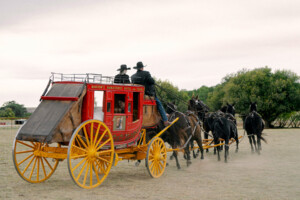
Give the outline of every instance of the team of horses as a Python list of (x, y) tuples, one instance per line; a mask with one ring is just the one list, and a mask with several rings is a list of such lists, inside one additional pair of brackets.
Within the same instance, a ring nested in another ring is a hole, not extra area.
[[(196, 158), (201, 153), (200, 159), (204, 159), (202, 140), (201, 132), (204, 132), (204, 139), (208, 139), (210, 135), (212, 138), (211, 143), (218, 145), (221, 141), (225, 143), (224, 161), (228, 163), (229, 147), (229, 143), (231, 139), (234, 139), (236, 143), (236, 148), (235, 152), (238, 152), (239, 142), (237, 123), (235, 116), (235, 111), (234, 104), (228, 104), (215, 112), (209, 112), (209, 107), (196, 97), (193, 96), (188, 102), (188, 110), (184, 113), (177, 110), (175, 103), (166, 102), (166, 111), (170, 122), (177, 118), (180, 119), (168, 129), (161, 137), (166, 142), (174, 149), (171, 159), (175, 157), (177, 169), (181, 168), (178, 159), (178, 149), (182, 149), (188, 166), (191, 164), (191, 149), (193, 149), (195, 140), (199, 148), (197, 152), (193, 151), (193, 157)], [(261, 150), (261, 140), (266, 141), (262, 136), (262, 132), (264, 128), (264, 123), (257, 111), (257, 102), (252, 103), (251, 101), (249, 114), (245, 117), (244, 124), (244, 128), (248, 136), (252, 152), (256, 151), (259, 155)], [(219, 162), (221, 160), (220, 155), (221, 145), (214, 148), (214, 154), (217, 154), (218, 160)], [(162, 130), (164, 126), (162, 122), (156, 129)]]

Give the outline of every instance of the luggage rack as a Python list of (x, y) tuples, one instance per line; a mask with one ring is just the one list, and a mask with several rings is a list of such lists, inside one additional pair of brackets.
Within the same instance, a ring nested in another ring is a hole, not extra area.
[(70, 74), (56, 73), (52, 72), (50, 78), (51, 81), (54, 82), (60, 82), (64, 81), (79, 82), (93, 83), (108, 84), (113, 84), (114, 80), (114, 77), (108, 76), (104, 76), (101, 74), (88, 73), (84, 74)]

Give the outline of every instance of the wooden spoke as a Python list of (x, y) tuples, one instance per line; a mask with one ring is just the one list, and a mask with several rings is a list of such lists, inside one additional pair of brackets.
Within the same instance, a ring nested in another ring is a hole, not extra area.
[[(92, 167), (93, 169), (92, 161), (90, 164), (90, 186), (94, 185), (93, 184), (93, 172)], [(97, 172), (96, 171), (96, 173), (97, 173)]]
[(72, 148), (75, 148), (85, 152), (86, 154), (87, 152), (87, 150), (83, 148), (79, 147), (75, 145), (72, 145)]
[(99, 155), (107, 155), (109, 153), (113, 152), (113, 150), (106, 150), (98, 152)]
[(46, 158), (43, 158), (51, 170), (53, 170), (52, 166), (50, 164)]
[(83, 154), (81, 155), (71, 156), (71, 159), (75, 159), (87, 157), (87, 154)]
[(28, 168), (31, 164), (33, 161), (35, 157), (35, 155), (28, 164), (22, 173), (24, 175)]
[(90, 141), (91, 147), (93, 144), (93, 139), (94, 135), (93, 130), (94, 126), (94, 122), (91, 123), (90, 134)]
[(34, 170), (36, 165), (37, 157), (35, 157), (34, 165), (33, 165), (29, 178), (31, 180)]
[(111, 138), (109, 138), (109, 139), (102, 143), (96, 150), (97, 151), (100, 149), (109, 142), (111, 141)]
[(97, 181), (100, 182), (99, 176), (98, 173), (98, 169), (96, 169), (95, 160), (92, 164), (96, 175)]
[(100, 138), (97, 142), (95, 146), (96, 148), (102, 140), (106, 133), (107, 133), (107, 129), (106, 131), (104, 131)]
[(87, 146), (90, 146), (90, 142), (88, 138), (89, 138), (86, 130), (86, 128), (84, 125), (83, 129), (85, 137), (87, 142)]
[(93, 138), (95, 138), (94, 141), (93, 146), (96, 146), (97, 136), (98, 138), (99, 131), (101, 127), (101, 124), (98, 124), (98, 128), (97, 128), (95, 137)]
[(85, 177), (84, 175), (83, 185), (87, 184), (86, 183), (86, 181), (89, 169), (90, 163), (91, 162), (88, 162), (88, 166), (86, 168)]
[(17, 140), (16, 142), (24, 145), (30, 148), (34, 149), (35, 147), (25, 143), (26, 142), (24, 142)]
[(73, 168), (72, 169), (73, 171), (77, 169), (85, 160), (86, 162), (87, 157), (83, 159)]
[(88, 162), (87, 160), (81, 169), (76, 179), (78, 181), (81, 175), (86, 167), (86, 166), (88, 163)]
[(39, 181), (39, 175), (40, 163), (40, 159), (41, 158), (37, 157), (37, 181)]
[(29, 150), (25, 151), (15, 152), (15, 154), (19, 154), (28, 153), (34, 152), (34, 150)]
[(43, 159), (39, 159), (41, 160), (42, 168), (44, 173), (44, 177), (46, 177), (47, 176), (44, 164)]
[(31, 157), (34, 155), (32, 154), (30, 155), (23, 160), (17, 164), (17, 166), (21, 165), (23, 163)]

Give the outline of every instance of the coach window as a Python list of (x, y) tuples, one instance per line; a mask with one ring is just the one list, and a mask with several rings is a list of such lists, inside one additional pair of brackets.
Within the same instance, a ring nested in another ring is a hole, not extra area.
[(115, 94), (114, 97), (114, 113), (125, 113), (125, 99), (126, 95), (124, 94)]
[(95, 91), (94, 94), (94, 116), (93, 118), (98, 120), (103, 121), (104, 116), (103, 109), (103, 98), (104, 92), (102, 91)]

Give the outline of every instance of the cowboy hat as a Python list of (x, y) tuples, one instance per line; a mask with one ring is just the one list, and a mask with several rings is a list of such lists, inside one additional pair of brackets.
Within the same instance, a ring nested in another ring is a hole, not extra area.
[(133, 69), (140, 69), (144, 67), (146, 67), (146, 65), (144, 66), (142, 62), (138, 62), (136, 66), (133, 67)]
[(123, 64), (122, 64), (118, 70), (117, 68), (117, 71), (121, 71), (121, 72), (125, 70), (130, 70), (132, 68), (127, 68), (127, 65)]

